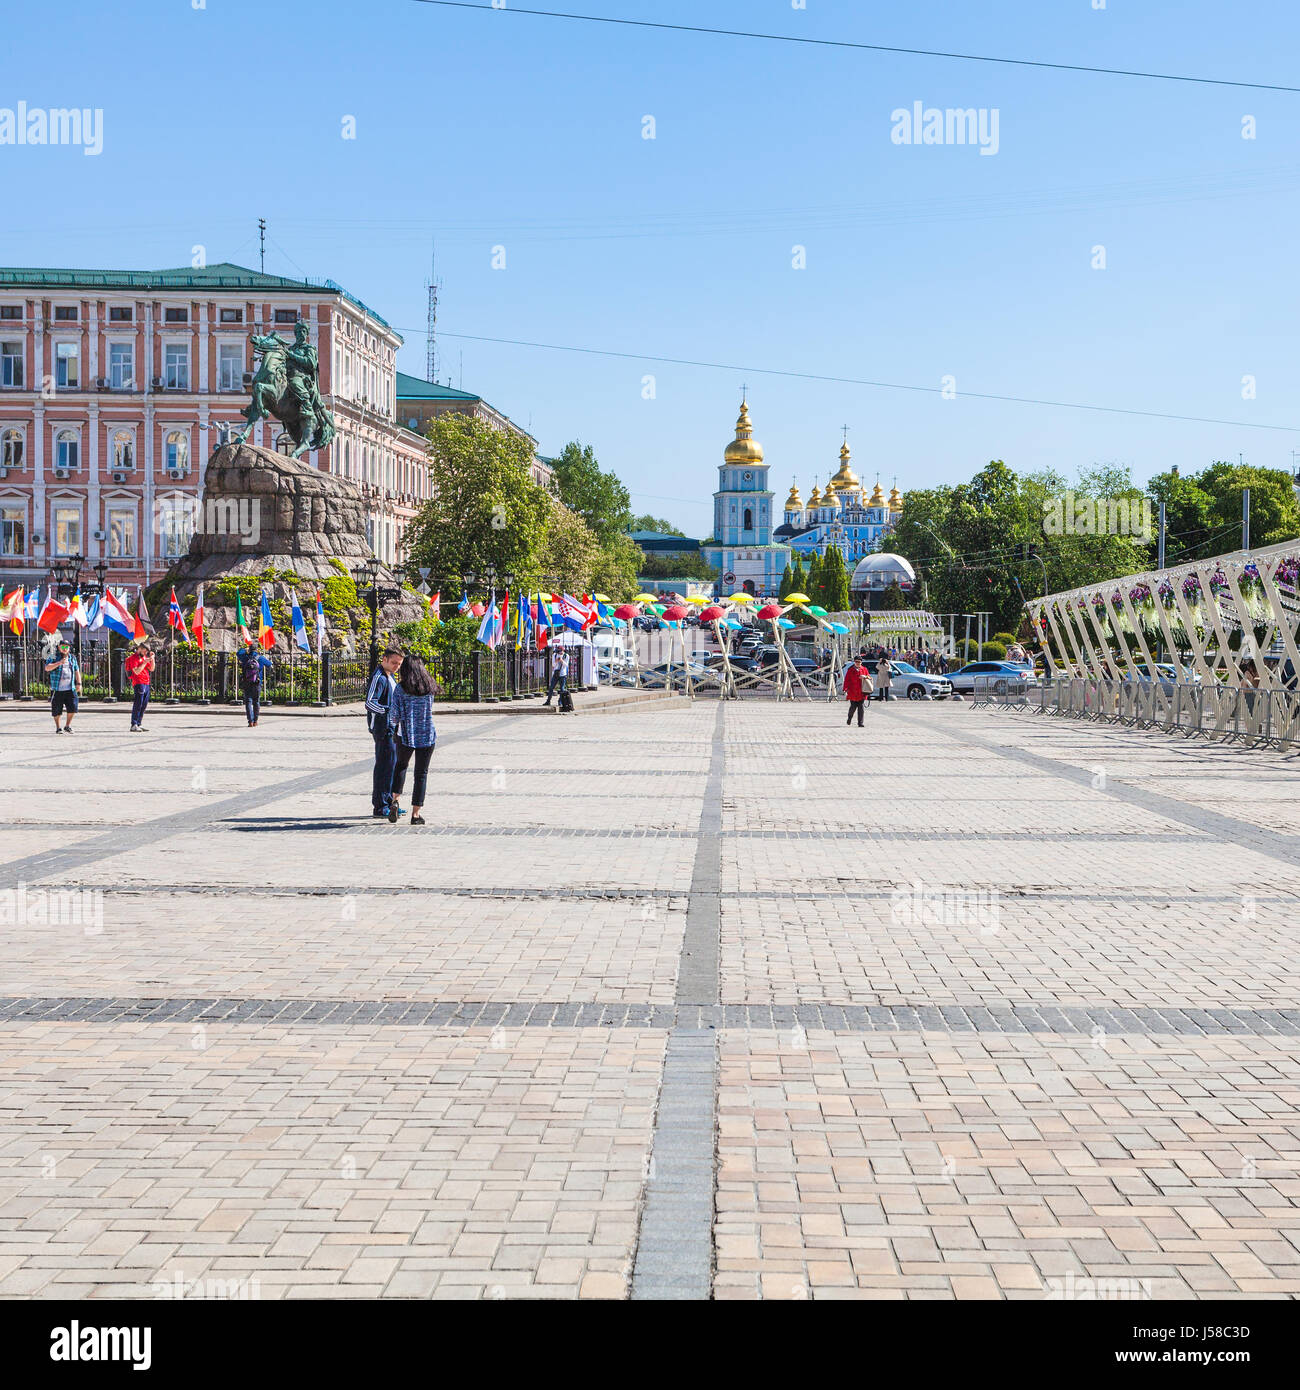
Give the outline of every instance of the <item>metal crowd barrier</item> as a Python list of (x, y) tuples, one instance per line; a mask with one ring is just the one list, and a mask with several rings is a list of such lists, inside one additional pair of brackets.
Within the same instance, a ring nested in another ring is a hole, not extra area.
[(977, 677), (974, 706), (1022, 709), (1034, 714), (1080, 719), (1176, 733), (1185, 737), (1290, 751), (1300, 750), (1300, 692), (1167, 681), (1128, 681), (1109, 678), (1061, 676), (1029, 685), (1024, 693), (995, 694), (991, 689), (980, 690), (981, 683), (991, 683), (991, 677)]

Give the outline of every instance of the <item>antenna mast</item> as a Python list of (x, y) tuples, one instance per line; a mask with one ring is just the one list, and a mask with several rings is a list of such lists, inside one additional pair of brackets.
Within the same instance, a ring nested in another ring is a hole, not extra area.
[(426, 358), (426, 380), (436, 382), (437, 366), (436, 331), (438, 293), (441, 284), (436, 277), (436, 247), (431, 253), (431, 269), (430, 276), (426, 283), (427, 297)]

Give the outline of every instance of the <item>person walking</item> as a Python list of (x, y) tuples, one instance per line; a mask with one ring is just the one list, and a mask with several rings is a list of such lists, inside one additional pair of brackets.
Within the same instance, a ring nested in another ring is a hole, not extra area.
[[(56, 733), (72, 733), (72, 719), (78, 708), (78, 698), (82, 691), (82, 676), (79, 663), (67, 640), (58, 642), (56, 655), (43, 667), (49, 676), (51, 695), (51, 709)], [(59, 719), (61, 711), (65, 716), (64, 726), (60, 727)]]
[(890, 697), (890, 689), (893, 667), (888, 653), (882, 650), (877, 666), (876, 677), (876, 687), (879, 692), (877, 698), (882, 701), (887, 701)]
[(395, 741), (396, 751), (387, 816), (390, 824), (396, 824), (403, 812), (399, 804), (408, 765), (414, 760), (410, 826), (423, 826), (425, 821), (421, 814), (426, 794), (428, 769), (437, 738), (432, 719), (434, 682), (423, 662), (415, 656), (407, 655), (401, 663), (387, 709), (387, 726)]
[(851, 725), (856, 710), (858, 727), (863, 727), (864, 717), (864, 706), (873, 688), (870, 674), (863, 656), (859, 654), (851, 665), (846, 669), (843, 681), (843, 689), (849, 704), (846, 726)]
[(258, 651), (254, 640), (250, 635), (239, 657), (242, 690), (247, 718), (249, 727), (255, 727), (259, 720), (263, 669), (270, 669), (271, 661), (265, 654)]
[(388, 720), (388, 710), (395, 684), (395, 674), (403, 662), (403, 654), (398, 648), (388, 648), (383, 653), (368, 687), (365, 703), (368, 727), (373, 737), (375, 758), (372, 779), (372, 818), (385, 818), (388, 813), (396, 751)]
[(125, 670), (132, 687), (132, 705), (130, 731), (141, 731), (145, 711), (150, 699), (152, 675), (155, 668), (155, 658), (147, 645), (142, 645), (125, 658)]
[(567, 681), (569, 672), (570, 656), (568, 648), (564, 646), (558, 646), (553, 657), (552, 672), (544, 706), (549, 707), (557, 689), (562, 697), (567, 688)]

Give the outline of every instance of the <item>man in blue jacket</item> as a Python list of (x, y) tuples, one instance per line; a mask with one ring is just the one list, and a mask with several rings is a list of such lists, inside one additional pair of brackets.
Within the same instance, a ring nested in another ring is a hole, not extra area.
[(387, 818), (396, 753), (394, 739), (388, 723), (388, 708), (395, 682), (395, 674), (403, 661), (403, 653), (397, 648), (388, 648), (383, 654), (370, 682), (365, 702), (368, 726), (374, 742), (375, 758), (372, 786), (372, 818)]

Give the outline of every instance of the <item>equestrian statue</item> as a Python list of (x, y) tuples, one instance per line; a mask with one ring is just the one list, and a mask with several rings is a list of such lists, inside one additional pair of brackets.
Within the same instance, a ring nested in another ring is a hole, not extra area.
[(252, 382), (252, 398), (243, 415), (248, 424), (234, 442), (244, 444), (258, 420), (272, 417), (279, 421), (295, 445), (291, 457), (295, 459), (309, 450), (326, 448), (335, 436), (334, 422), (320, 395), (318, 354), (308, 340), (309, 328), (306, 322), (298, 320), (295, 325), (295, 340), (290, 344), (275, 334), (252, 334), (249, 338), (260, 361)]

